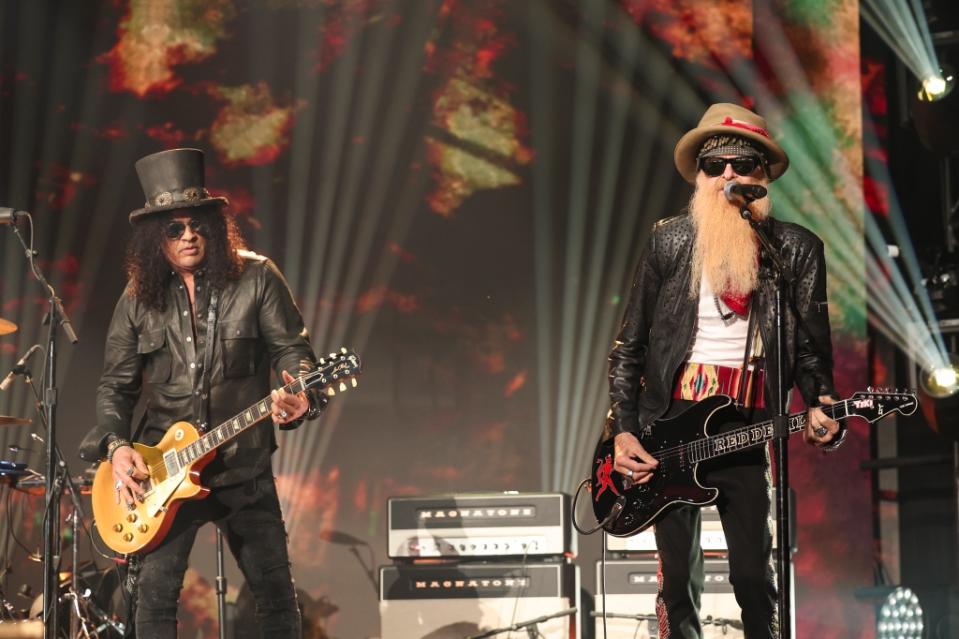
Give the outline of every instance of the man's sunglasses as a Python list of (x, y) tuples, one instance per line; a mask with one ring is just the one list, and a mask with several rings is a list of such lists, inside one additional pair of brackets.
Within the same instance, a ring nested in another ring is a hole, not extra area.
[(165, 228), (165, 234), (168, 239), (173, 240), (179, 240), (183, 235), (187, 226), (196, 234), (207, 236), (207, 225), (199, 220), (195, 219), (190, 219), (188, 223), (175, 220), (168, 222)]
[(699, 161), (699, 167), (708, 177), (716, 177), (720, 176), (725, 172), (725, 168), (727, 164), (731, 165), (736, 174), (742, 176), (747, 176), (753, 173), (757, 167), (761, 165), (760, 159), (754, 156), (744, 156), (732, 158), (712, 157), (701, 158)]

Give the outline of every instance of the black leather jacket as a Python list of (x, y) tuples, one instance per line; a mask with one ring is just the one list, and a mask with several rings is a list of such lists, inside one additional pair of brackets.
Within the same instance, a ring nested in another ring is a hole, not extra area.
[[(170, 277), (166, 308), (163, 312), (147, 309), (125, 291), (117, 304), (106, 338), (104, 369), (97, 392), (97, 423), (80, 444), (80, 457), (92, 462), (105, 456), (106, 437), (111, 433), (130, 440), (133, 413), (143, 390), (147, 398), (146, 420), (138, 441), (154, 446), (174, 422), (183, 420), (197, 425), (201, 402), (208, 399), (209, 423), (213, 427), (235, 416), (270, 393), (270, 367), (279, 375), (283, 369), (296, 376), (315, 367), (315, 358), (304, 324), (283, 276), (269, 259), (244, 251), (245, 268), (240, 278), (220, 291), (211, 362), (209, 398), (201, 396), (201, 377), (205, 353), (210, 292), (201, 269), (195, 275), (195, 336), (186, 287), (180, 277)], [(219, 447), (215, 459), (203, 471), (203, 482), (213, 487), (251, 480), (269, 467), (271, 454), (276, 447), (272, 421), (268, 419), (248, 429), (233, 440)]]
[[(625, 431), (637, 432), (665, 414), (670, 402), (674, 379), (692, 344), (699, 300), (689, 295), (694, 227), (690, 216), (686, 214), (656, 222), (635, 275), (622, 326), (609, 356), (609, 377), (611, 408), (605, 426), (605, 436), (610, 437)], [(795, 304), (813, 335), (812, 341), (797, 331), (797, 322), (791, 311), (787, 310), (785, 324), (787, 357), (784, 379), (788, 389), (795, 383), (808, 406), (817, 406), (819, 395), (834, 395), (830, 331), (826, 295), (826, 272), (822, 242), (808, 230), (795, 224), (769, 219), (766, 227), (774, 244), (780, 246), (783, 259), (796, 275), (794, 294)], [(774, 318), (774, 284), (768, 264), (760, 267), (760, 281), (752, 301), (764, 350), (767, 370), (765, 389), (766, 406), (772, 406), (774, 372), (772, 368), (777, 360)]]

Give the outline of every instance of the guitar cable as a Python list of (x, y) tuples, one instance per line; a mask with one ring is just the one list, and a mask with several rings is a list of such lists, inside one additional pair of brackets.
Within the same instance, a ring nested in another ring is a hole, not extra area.
[(602, 521), (598, 522), (596, 526), (588, 529), (582, 528), (577, 521), (576, 516), (577, 505), (580, 493), (584, 487), (591, 484), (591, 479), (587, 478), (582, 481), (574, 494), (572, 503), (571, 522), (574, 528), (582, 535), (590, 535), (612, 523), (617, 519), (625, 507), (626, 501), (626, 495), (619, 496), (607, 515)]
[(619, 496), (605, 518), (592, 528), (586, 529), (580, 526), (576, 517), (578, 500), (583, 488), (587, 486), (591, 487), (591, 478), (586, 478), (579, 485), (574, 494), (571, 509), (571, 523), (578, 533), (589, 536), (603, 528), (603, 533), (601, 539), (601, 597), (603, 608), (603, 638), (607, 639), (607, 614), (606, 591), (606, 551), (607, 533), (605, 527), (617, 520), (625, 507), (626, 501), (626, 495)]

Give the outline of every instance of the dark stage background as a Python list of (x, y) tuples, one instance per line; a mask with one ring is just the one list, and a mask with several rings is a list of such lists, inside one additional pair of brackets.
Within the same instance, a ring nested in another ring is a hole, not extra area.
[[(206, 150), (209, 188), (228, 197), (251, 248), (274, 258), (289, 280), (320, 354), (347, 344), (362, 353), (366, 371), (358, 389), (336, 399), (321, 421), (282, 436), (274, 462), (288, 523), (297, 582), (317, 616), (325, 616), (330, 637), (377, 636), (376, 595), (357, 559), (344, 548), (321, 541), (320, 531), (341, 531), (369, 542), (374, 566), (386, 562), (385, 507), (388, 496), (475, 490), (572, 490), (589, 471), (589, 457), (605, 413), (605, 361), (639, 249), (652, 222), (680, 211), (691, 192), (672, 167), (672, 145), (713, 100), (745, 102), (764, 112), (793, 158), (793, 170), (772, 188), (778, 216), (811, 225), (826, 239), (840, 390), (844, 395), (866, 383), (858, 3), (748, 2), (425, 0), (118, 0), (114, 2), (5, 2), (0, 10), (0, 203), (33, 212), (39, 258), (73, 318), (81, 343), (60, 347), (60, 438), (75, 475), (85, 468), (72, 452), (91, 424), (106, 326), (125, 281), (122, 260), (129, 211), (143, 204), (132, 163), (146, 153), (189, 145)], [(872, 584), (871, 480), (857, 466), (869, 453), (868, 430), (855, 424), (849, 444), (830, 458), (794, 442), (793, 483), (799, 494), (798, 623), (801, 637), (873, 637), (873, 609), (852, 596), (855, 587)], [(7, 232), (1, 245), (0, 314), (21, 328), (0, 340), (0, 371), (42, 337), (43, 300), (13, 237)], [(184, 631), (210, 637), (215, 620), (212, 529), (199, 537), (183, 612)], [(4, 519), (30, 551), (39, 543), (41, 497), (11, 494)], [(39, 583), (40, 568), (9, 540), (4, 589)], [(31, 395), (20, 381), (0, 398), (2, 414), (33, 415)], [(600, 539), (580, 540), (580, 563), (589, 592)], [(0, 430), (3, 446), (32, 447), (28, 428)], [(243, 585), (231, 563), (231, 597)], [(41, 454), (26, 452), (18, 458), (41, 467)]]

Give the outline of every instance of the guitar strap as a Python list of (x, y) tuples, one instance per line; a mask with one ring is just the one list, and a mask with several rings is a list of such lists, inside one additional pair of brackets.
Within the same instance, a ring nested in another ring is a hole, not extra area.
[(206, 338), (203, 367), (200, 385), (200, 393), (194, 395), (195, 404), (194, 413), (198, 422), (199, 429), (204, 433), (209, 427), (209, 407), (210, 381), (212, 358), (214, 347), (215, 326), (217, 318), (218, 293), (214, 288), (212, 292), (208, 310)]
[[(746, 385), (749, 375), (748, 366), (751, 358), (754, 336), (758, 328), (756, 325), (756, 314), (754, 307), (750, 309), (747, 330), (747, 335), (745, 348), (739, 383), (736, 398), (736, 405), (741, 406), (746, 406), (750, 398), (746, 396), (747, 390)], [(763, 389), (757, 389), (755, 384), (751, 385), (752, 393), (763, 392)], [(754, 374), (757, 380), (759, 375)], [(747, 405), (753, 405), (752, 401)]]

